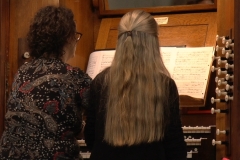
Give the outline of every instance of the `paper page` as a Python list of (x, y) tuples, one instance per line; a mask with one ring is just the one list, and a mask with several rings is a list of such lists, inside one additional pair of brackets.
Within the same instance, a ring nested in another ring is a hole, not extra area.
[(175, 64), (176, 59), (177, 55), (176, 57), (177, 53), (176, 55), (177, 50), (176, 49), (178, 48), (174, 47), (160, 47), (160, 51), (164, 64), (168, 70), (171, 75), (173, 72), (173, 71)]
[(100, 72), (105, 69), (105, 68), (110, 66), (114, 57), (115, 53), (115, 50), (110, 50), (112, 51), (102, 52), (100, 67), (98, 72)]
[(92, 78), (94, 78), (96, 74), (96, 70), (97, 64), (100, 59), (101, 54), (97, 52), (92, 52), (90, 55), (87, 67), (86, 73)]
[[(212, 57), (214, 54), (214, 47), (205, 47), (187, 48), (165, 47), (160, 47), (160, 50), (164, 64), (170, 73), (172, 78), (175, 80), (180, 95), (186, 95), (197, 98), (204, 98), (205, 93), (207, 85), (210, 68), (212, 64)], [(101, 51), (96, 51), (91, 53), (88, 64), (87, 71), (86, 71), (91, 78), (95, 78), (97, 74), (107, 67), (110, 66), (115, 54), (115, 50), (103, 50)]]
[(173, 67), (172, 77), (175, 81), (180, 95), (188, 95), (192, 97), (199, 98), (204, 98), (205, 93), (207, 85), (210, 68), (212, 64), (212, 57), (214, 53), (214, 48), (212, 47), (199, 47), (197, 48), (178, 48), (176, 54), (176, 59), (174, 69)]
[(113, 59), (114, 58), (115, 50), (105, 50), (101, 51), (96, 51), (91, 53), (89, 59), (87, 68), (86, 73), (92, 78), (96, 78), (94, 77), (104, 69), (109, 66), (110, 66)]

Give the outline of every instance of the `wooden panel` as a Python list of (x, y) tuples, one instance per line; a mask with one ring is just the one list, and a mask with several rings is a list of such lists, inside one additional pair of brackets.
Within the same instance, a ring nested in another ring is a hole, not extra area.
[(26, 38), (19, 38), (18, 41), (18, 67), (19, 67), (25, 63), (26, 62), (32, 61), (31, 60), (31, 58), (27, 58), (23, 55), (27, 53), (28, 53), (29, 56), (29, 51)]
[(96, 46), (98, 34), (101, 22), (101, 20), (98, 16), (97, 14), (92, 15), (94, 16), (94, 48)]
[[(159, 28), (160, 35), (159, 33), (160, 45), (163, 46), (183, 46), (194, 47), (205, 46), (205, 42), (207, 35), (208, 30), (208, 26), (207, 24), (205, 25), (199, 25), (179, 26), (164, 26)], [(108, 34), (108, 38), (106, 44), (106, 48), (115, 48), (117, 42), (112, 40), (118, 39), (117, 38), (118, 33), (117, 30), (111, 29)], [(192, 37), (195, 37), (194, 42), (190, 37), (189, 39), (189, 35), (190, 33)]]
[(5, 107), (6, 105), (6, 97), (8, 93), (8, 91), (6, 87), (7, 83), (8, 75), (7, 68), (8, 70), (8, 60), (9, 42), (9, 1), (0, 1), (0, 76), (1, 74), (0, 83), (0, 137), (1, 137), (4, 127), (4, 117), (6, 109)]
[(19, 65), (17, 62), (19, 62), (17, 52), (18, 54), (18, 38), (25, 38), (30, 24), (31, 19), (32, 19), (37, 11), (41, 8), (48, 5), (54, 5), (58, 6), (59, 5), (67, 7), (73, 10), (75, 18), (77, 25), (77, 30), (83, 34), (82, 38), (79, 42), (76, 51), (76, 57), (68, 62), (72, 65), (79, 67), (85, 71), (87, 64), (89, 55), (94, 49), (94, 45), (93, 40), (94, 36), (93, 34), (94, 32), (93, 15), (91, 7), (91, 1), (81, 0), (39, 0), (35, 1), (31, 0), (26, 0), (22, 1), (16, 0), (10, 0), (10, 41), (10, 52), (9, 56), (10, 62), (10, 84), (12, 83), (13, 77), (17, 70)]
[[(160, 34), (161, 46), (185, 46), (197, 47), (200, 46), (205, 46), (205, 41), (207, 34), (208, 25), (193, 25), (191, 26), (182, 26), (164, 27), (160, 27)], [(196, 37), (194, 39), (194, 42), (190, 37), (189, 39), (189, 35), (190, 33), (192, 37)], [(169, 36), (170, 35), (172, 36)]]
[(31, 0), (25, 0), (21, 1), (17, 0), (10, 0), (10, 30), (9, 45), (10, 43), (9, 52), (9, 62), (10, 66), (9, 87), (10, 87), (13, 80), (14, 74), (15, 74), (17, 70), (19, 65), (18, 62), (18, 56), (19, 58), (18, 51), (18, 39), (21, 38), (25, 38), (30, 24), (31, 19), (32, 19), (37, 11), (42, 7), (49, 5), (58, 5), (58, 0), (50, 0), (52, 1), (46, 0), (39, 0), (35, 1)]
[(76, 66), (80, 68), (85, 71), (87, 66), (88, 60), (90, 53), (94, 51), (94, 42), (93, 44), (94, 38), (94, 16), (93, 12), (91, 8), (91, 1), (87, 0), (60, 0), (59, 3), (60, 6), (64, 6), (71, 9), (73, 11), (75, 19), (77, 26), (77, 31), (82, 33), (83, 35), (79, 42), (78, 41), (75, 57), (69, 60), (68, 63), (74, 66)]
[(114, 49), (116, 48), (116, 41), (114, 41), (118, 39), (118, 31), (115, 29), (111, 29), (108, 34), (108, 40), (107, 38), (106, 48), (111, 49), (111, 48)]
[[(216, 23), (216, 12), (211, 12), (207, 13), (183, 14), (169, 15), (154, 16), (155, 18), (164, 17), (168, 17), (168, 24), (160, 25), (159, 28), (160, 35), (159, 37), (161, 46), (179, 46), (186, 45), (186, 47), (194, 47), (211, 46), (215, 46), (215, 38), (217, 30)], [(120, 18), (106, 18), (102, 20), (98, 37), (97, 44), (95, 48), (96, 50), (105, 49), (112, 49), (116, 47), (117, 37), (118, 34), (117, 29)]]
[(187, 115), (182, 115), (182, 124), (185, 126), (205, 126), (214, 125), (216, 123), (216, 119), (215, 116), (214, 116), (210, 114), (185, 114)]
[[(102, 19), (99, 31), (97, 38), (96, 47), (95, 45), (95, 50), (102, 49), (111, 48), (111, 45), (109, 48), (109, 46), (107, 47), (109, 37), (108, 35), (110, 31), (110, 29), (112, 26), (115, 27), (114, 29), (116, 32), (116, 26), (119, 21), (119, 19), (115, 19), (115, 25), (112, 25), (114, 21), (114, 19), (110, 19), (110, 18), (108, 19)], [(114, 49), (116, 45), (116, 40), (118, 39), (113, 39), (113, 41), (112, 48), (114, 45)], [(117, 34), (116, 35), (117, 37)]]

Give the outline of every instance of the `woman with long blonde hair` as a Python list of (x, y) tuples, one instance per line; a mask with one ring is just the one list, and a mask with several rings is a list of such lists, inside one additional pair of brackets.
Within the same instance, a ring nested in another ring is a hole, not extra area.
[(118, 41), (114, 58), (110, 67), (106, 69), (96, 76), (91, 85), (90, 92), (91, 101), (87, 114), (87, 118), (85, 130), (85, 138), (87, 145), (91, 150), (91, 159), (94, 160), (153, 160), (158, 159), (165, 160), (179, 160), (186, 159), (186, 146), (183, 135), (179, 113), (179, 97), (176, 85), (166, 68), (161, 57), (159, 48), (158, 31), (158, 26), (155, 20), (150, 14), (140, 10), (135, 10), (125, 14), (122, 18), (119, 25)]

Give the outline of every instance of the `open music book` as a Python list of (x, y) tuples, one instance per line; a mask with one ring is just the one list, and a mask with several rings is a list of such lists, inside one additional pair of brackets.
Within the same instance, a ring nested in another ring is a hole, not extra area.
[[(214, 54), (214, 47), (198, 47), (188, 48), (166, 47), (160, 47), (160, 51), (165, 65), (169, 72), (170, 72), (171, 76), (175, 81), (178, 88), (179, 93), (180, 97), (180, 104), (182, 107), (187, 106), (194, 106), (201, 107), (205, 105), (205, 101), (208, 84), (210, 77), (210, 69), (212, 65), (213, 60), (212, 58)], [(110, 66), (114, 56), (116, 50), (103, 50), (99, 51), (95, 51), (90, 54), (89, 60), (86, 72), (93, 78), (106, 67)]]

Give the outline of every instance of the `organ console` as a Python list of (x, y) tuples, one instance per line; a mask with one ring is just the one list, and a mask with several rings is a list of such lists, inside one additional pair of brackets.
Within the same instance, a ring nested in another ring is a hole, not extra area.
[[(240, 95), (239, 90), (239, 58), (239, 40), (240, 36), (239, 31), (240, 24), (239, 15), (240, 0), (235, 0), (231, 1), (227, 0), (212, 0), (214, 5), (177, 6), (145, 9), (157, 17), (168, 17), (168, 23), (159, 26), (160, 33), (159, 37), (161, 46), (176, 46), (197, 47), (212, 46), (216, 45), (215, 50), (213, 72), (209, 74), (213, 77), (218, 76), (214, 79), (209, 81), (208, 90), (209, 92), (206, 97), (206, 102), (200, 107), (193, 107), (194, 103), (188, 107), (181, 107), (181, 113), (183, 126), (193, 126), (188, 128), (199, 126), (209, 126), (216, 125), (216, 132), (211, 132), (212, 136), (206, 140), (207, 136), (197, 137), (193, 135), (197, 133), (184, 133), (188, 139), (190, 135), (195, 139), (201, 139), (201, 146), (206, 147), (204, 151), (193, 146), (187, 153), (187, 158), (205, 160), (230, 160), (238, 160), (240, 156), (239, 148), (240, 140), (239, 136), (240, 130), (239, 126), (240, 122), (238, 118), (240, 112), (238, 99)], [(59, 3), (52, 0), (36, 4), (37, 2), (28, 0), (28, 2), (16, 1), (1, 1), (0, 17), (1, 24), (0, 67), (1, 74), (9, 78), (0, 79), (0, 94), (1, 106), (5, 106), (5, 99), (7, 91), (6, 87), (13, 77), (12, 73), (15, 70), (19, 63), (15, 54), (18, 50), (18, 46), (24, 46), (17, 40), (24, 36), (25, 29), (23, 24), (27, 24), (29, 15), (24, 13), (33, 13), (33, 9), (25, 11), (28, 3), (35, 7), (30, 8), (38, 8), (42, 5), (55, 3)], [(117, 33), (116, 29), (119, 21), (118, 17), (125, 13), (126, 9), (118, 10), (110, 10), (105, 6), (101, 6), (106, 0), (92, 0), (94, 7), (94, 13), (90, 12), (93, 8), (89, 6), (81, 9), (85, 14), (79, 14), (79, 8), (76, 4), (86, 4), (87, 1), (79, 0), (78, 3), (67, 0), (64, 0), (59, 4), (69, 6), (75, 5), (72, 7), (77, 20), (82, 21), (82, 17), (94, 17), (94, 28), (86, 25), (80, 29), (87, 28), (88, 32), (84, 31), (85, 35), (89, 35), (89, 37), (94, 37), (93, 40), (84, 39), (84, 47), (81, 51), (85, 55), (78, 56), (87, 61), (90, 50), (85, 45), (91, 46), (91, 52), (94, 44), (95, 50), (108, 49), (114, 49), (116, 45)], [(79, 142), (82, 149), (81, 154), (84, 158), (88, 158), (90, 154), (85, 148), (83, 140)], [(2, 131), (3, 125), (3, 119), (6, 107), (2, 107), (1, 112), (0, 131)], [(211, 107), (215, 110), (224, 110), (228, 109), (228, 113), (217, 113), (211, 114)], [(234, 61), (232, 63), (225, 63), (217, 64), (218, 59)], [(78, 64), (86, 65), (85, 61), (77, 59)], [(29, 54), (24, 52), (23, 58), (29, 59)], [(228, 145), (222, 145), (222, 142), (228, 142)], [(23, 14), (27, 16), (24, 19), (20, 16)], [(88, 18), (88, 21), (93, 23), (93, 19)], [(209, 148), (214, 150), (209, 154)], [(217, 86), (220, 79), (221, 85)], [(217, 74), (220, 68), (221, 74)], [(20, 32), (13, 27), (16, 26)], [(225, 93), (232, 93), (230, 96)], [(212, 145), (213, 138), (215, 145)], [(232, 71), (230, 72), (221, 72), (223, 71)], [(86, 8), (90, 8), (89, 12)], [(216, 36), (217, 31), (219, 35)], [(81, 26), (81, 23), (77, 23)], [(220, 140), (221, 144), (218, 144)]]
[[(201, 15), (199, 14), (183, 14), (185, 15), (178, 14), (174, 15), (162, 14), (153, 14), (157, 17), (167, 17), (169, 21), (165, 24), (159, 25), (159, 29), (160, 33), (159, 37), (161, 46), (180, 46), (193, 47), (215, 46), (215, 54), (213, 57), (214, 62), (211, 70), (212, 72), (210, 76), (213, 77), (218, 76), (214, 79), (209, 78), (208, 92), (206, 96), (207, 100), (201, 107), (194, 108), (191, 104), (187, 107), (181, 107), (181, 113), (185, 140), (188, 146), (187, 159), (210, 160), (215, 160), (218, 156), (218, 160), (224, 157), (230, 157), (231, 149), (231, 122), (230, 118), (232, 114), (231, 109), (234, 94), (233, 90), (234, 86), (234, 64), (234, 41), (232, 36), (215, 36), (217, 32), (216, 27), (213, 23), (216, 23), (216, 15), (212, 15), (211, 13), (200, 13), (205, 15), (201, 18), (195, 18)], [(119, 20), (119, 17), (112, 17), (108, 15), (102, 19), (99, 32), (97, 39), (95, 48), (96, 50), (109, 49), (114, 49), (116, 45), (117, 33), (117, 28)], [(220, 147), (223, 147), (227, 150), (220, 154), (219, 153)], [(224, 125), (219, 125), (219, 119), (224, 119)], [(207, 20), (203, 23), (198, 19), (202, 19)], [(179, 32), (180, 28), (183, 34)], [(191, 30), (196, 27), (195, 31)], [(197, 28), (197, 24), (201, 28)], [(180, 101), (187, 99), (180, 99)], [(211, 126), (209, 127), (202, 127), (204, 126)], [(216, 125), (218, 129), (216, 131)], [(216, 148), (218, 149), (216, 153)]]
[[(216, 135), (215, 136), (216, 131), (216, 127), (214, 126), (192, 126), (194, 127), (188, 126), (184, 126), (182, 127), (183, 131), (185, 140), (187, 147), (187, 159), (192, 160), (200, 160), (204, 159), (205, 156), (208, 156), (209, 160), (213, 160), (215, 156), (215, 148), (210, 145), (208, 145), (212, 143), (212, 139), (215, 139)], [(82, 139), (83, 140), (78, 140), (78, 143), (81, 148), (81, 150), (80, 155), (86, 160), (90, 158), (91, 152), (88, 151), (86, 147), (85, 141)], [(218, 131), (221, 133), (223, 133), (223, 131)]]

